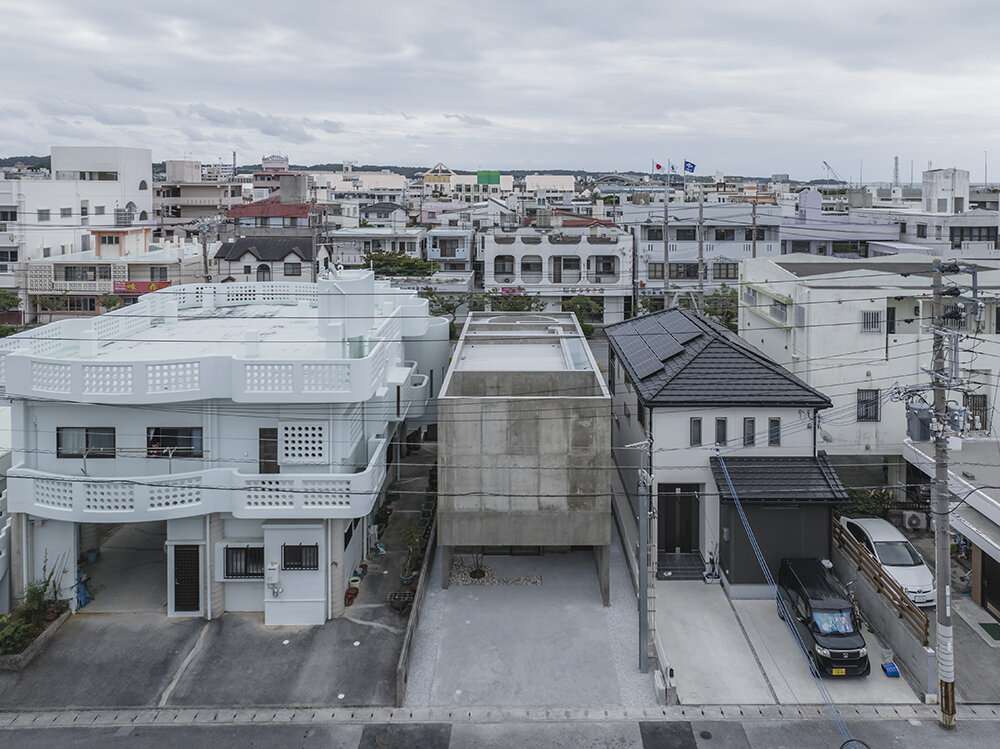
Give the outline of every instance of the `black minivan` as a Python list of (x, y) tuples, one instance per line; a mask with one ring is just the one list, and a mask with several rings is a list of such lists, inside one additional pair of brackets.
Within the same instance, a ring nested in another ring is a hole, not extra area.
[[(870, 665), (865, 642), (846, 590), (819, 559), (806, 558), (802, 559), (783, 559), (779, 569), (778, 595), (793, 618), (793, 622), (819, 673), (831, 677), (866, 676), (870, 673)], [(780, 604), (778, 610), (779, 617), (785, 618)]]

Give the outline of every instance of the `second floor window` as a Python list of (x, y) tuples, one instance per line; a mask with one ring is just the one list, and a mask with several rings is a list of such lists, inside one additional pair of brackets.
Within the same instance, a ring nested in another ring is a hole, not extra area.
[(880, 422), (880, 391), (877, 389), (859, 389), (857, 392), (857, 422)]
[(715, 425), (715, 444), (718, 446), (725, 446), (727, 443), (727, 418), (717, 418)]
[(155, 282), (164, 282), (168, 280), (168, 270), (167, 266), (150, 266), (150, 281)]
[(146, 453), (148, 457), (203, 457), (202, 427), (148, 427), (146, 431), (147, 439)]
[(692, 417), (690, 420), (690, 439), (689, 444), (693, 447), (702, 445), (702, 419), (699, 417)]
[(755, 444), (755, 418), (751, 417), (748, 417), (743, 419), (743, 443), (744, 447), (753, 447)]
[(768, 419), (768, 445), (773, 447), (781, 445), (781, 419), (776, 417)]
[(115, 427), (57, 427), (57, 444), (56, 449), (58, 458), (114, 458), (116, 453)]

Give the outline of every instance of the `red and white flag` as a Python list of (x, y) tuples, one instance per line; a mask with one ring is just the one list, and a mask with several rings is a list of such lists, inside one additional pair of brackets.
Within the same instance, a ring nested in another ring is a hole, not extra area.
[(658, 162), (654, 162), (656, 171), (660, 171), (664, 169), (662, 164)]

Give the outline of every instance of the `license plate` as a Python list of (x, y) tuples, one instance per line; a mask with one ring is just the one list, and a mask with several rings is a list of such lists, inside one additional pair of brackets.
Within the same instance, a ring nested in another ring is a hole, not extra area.
[(846, 668), (841, 668), (833, 667), (832, 670), (832, 676), (846, 676)]

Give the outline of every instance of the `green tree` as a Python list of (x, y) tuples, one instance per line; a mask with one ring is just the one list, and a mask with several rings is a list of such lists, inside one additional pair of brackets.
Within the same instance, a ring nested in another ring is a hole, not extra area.
[(437, 265), (433, 262), (411, 257), (399, 252), (367, 252), (365, 256), (365, 265), (373, 269), (377, 277), (412, 276), (429, 276), (437, 271)]
[(456, 334), (455, 318), (458, 310), (470, 303), (470, 294), (449, 294), (438, 292), (427, 286), (419, 292), (420, 296), (428, 300), (431, 315), (446, 317), (449, 321), (450, 337), (455, 340)]
[(38, 312), (48, 312), (48, 322), (52, 321), (54, 312), (67, 310), (68, 305), (67, 296), (64, 294), (60, 295), (59, 294), (49, 295), (36, 297), (35, 301), (36, 307)]
[(122, 300), (119, 296), (112, 294), (102, 295), (98, 300), (102, 308), (106, 310), (114, 310), (122, 305)]
[(895, 499), (893, 490), (889, 488), (876, 488), (872, 489), (849, 489), (850, 504), (844, 508), (845, 514), (852, 516), (858, 516), (885, 517), (894, 504)]
[(703, 308), (705, 314), (734, 332), (738, 332), (738, 300), (736, 290), (723, 284), (720, 288), (705, 296)]
[(586, 296), (575, 296), (561, 303), (563, 311), (570, 312), (575, 314), (585, 336), (589, 337), (592, 335), (594, 328), (591, 321), (603, 314), (603, 308), (597, 301), (590, 297)]
[(8, 312), (19, 308), (21, 303), (19, 296), (15, 293), (7, 289), (0, 289), (0, 312)]

